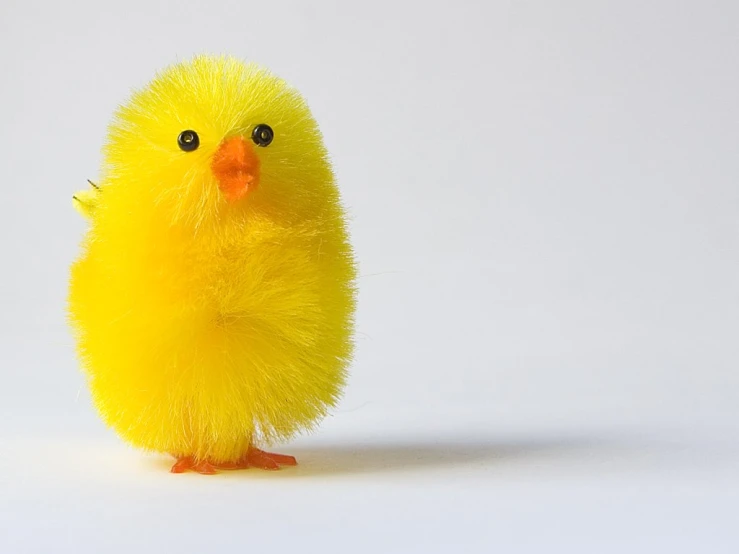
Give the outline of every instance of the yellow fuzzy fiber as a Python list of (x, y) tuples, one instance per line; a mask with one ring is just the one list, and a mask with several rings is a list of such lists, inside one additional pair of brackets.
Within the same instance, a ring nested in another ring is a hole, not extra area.
[[(110, 127), (91, 224), (70, 274), (69, 315), (77, 340), (79, 356), (100, 414), (125, 440), (144, 449), (217, 462), (231, 462), (243, 456), (250, 444), (284, 439), (315, 425), (340, 396), (352, 351), (355, 267), (339, 195), (318, 127), (297, 91), (262, 68), (230, 58), (200, 56), (166, 69), (118, 110)], [(211, 170), (211, 157), (226, 137), (249, 137), (254, 126), (265, 122), (275, 131), (270, 146), (255, 148), (261, 168), (259, 186), (235, 203), (225, 199)], [(200, 137), (199, 149), (186, 153), (176, 144), (180, 131), (194, 129)]]

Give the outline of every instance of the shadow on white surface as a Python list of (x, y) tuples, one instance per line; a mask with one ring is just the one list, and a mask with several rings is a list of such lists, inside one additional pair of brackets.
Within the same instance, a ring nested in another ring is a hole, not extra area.
[[(330, 476), (408, 472), (414, 472), (460, 468), (493, 467), (497, 464), (507, 464), (519, 459), (525, 465), (548, 458), (576, 457), (578, 452), (587, 457), (602, 449), (606, 443), (587, 438), (555, 438), (550, 439), (508, 440), (502, 439), (450, 440), (403, 442), (329, 444), (295, 447), (285, 446), (267, 450), (296, 456), (299, 466), (292, 468), (282, 468), (281, 475), (296, 477)], [(174, 460), (164, 456), (149, 457), (147, 465), (158, 470), (169, 470)], [(243, 475), (244, 471), (229, 471), (228, 474)]]
[(471, 466), (489, 466), (518, 459), (530, 460), (544, 456), (570, 455), (575, 451), (595, 447), (597, 443), (587, 439), (557, 438), (549, 440), (531, 440), (527, 441), (482, 439), (466, 441), (452, 440), (436, 442), (425, 442), (328, 445), (295, 449), (290, 452), (298, 458), (300, 464), (294, 473), (301, 476), (324, 474), (345, 474), (394, 472), (433, 469), (450, 469)]
[[(705, 440), (680, 441), (662, 437), (640, 437), (593, 433), (580, 435), (566, 434), (482, 436), (469, 438), (449, 436), (403, 439), (397, 436), (381, 441), (316, 442), (303, 440), (291, 445), (277, 446), (270, 450), (296, 456), (299, 466), (275, 472), (257, 470), (241, 471), (222, 471), (219, 476), (227, 476), (231, 479), (268, 480), (357, 477), (365, 478), (453, 473), (476, 474), (481, 472), (490, 476), (556, 474), (562, 477), (588, 474), (594, 477), (626, 472), (645, 475), (656, 471), (662, 477), (675, 472), (709, 472), (715, 476), (733, 472), (739, 459), (739, 449), (733, 441)], [(167, 478), (174, 459), (165, 455), (147, 455), (110, 438), (104, 440), (35, 438), (0, 442), (0, 469), (23, 477), (46, 482), (61, 474), (66, 482), (122, 480), (134, 482), (143, 477), (146, 482), (161, 482), (164, 474)], [(27, 461), (21, 467), (3, 463), (19, 457)], [(184, 476), (171, 476), (175, 479), (201, 476), (190, 473)], [(54, 470), (49, 472), (50, 459)]]

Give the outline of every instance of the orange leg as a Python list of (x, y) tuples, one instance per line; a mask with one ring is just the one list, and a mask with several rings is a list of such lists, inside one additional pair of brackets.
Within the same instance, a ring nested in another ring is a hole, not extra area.
[(211, 475), (216, 473), (216, 466), (207, 461), (197, 461), (190, 457), (182, 457), (177, 459), (177, 460), (170, 470), (173, 473), (182, 473), (186, 471), (191, 470), (204, 475)]
[(246, 455), (242, 460), (251, 467), (268, 470), (279, 470), (281, 465), (292, 466), (297, 466), (297, 461), (293, 456), (270, 453), (251, 446)]
[(173, 473), (182, 473), (189, 470), (202, 474), (209, 475), (217, 473), (217, 470), (229, 470), (255, 468), (267, 470), (278, 470), (282, 465), (291, 466), (296, 466), (298, 461), (292, 456), (269, 453), (255, 447), (250, 447), (246, 454), (241, 458), (234, 462), (212, 462), (205, 460), (198, 461), (191, 457), (178, 457), (177, 460), (170, 470)]

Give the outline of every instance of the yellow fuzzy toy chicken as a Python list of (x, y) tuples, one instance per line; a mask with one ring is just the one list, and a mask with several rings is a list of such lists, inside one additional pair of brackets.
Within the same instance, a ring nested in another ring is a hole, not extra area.
[(100, 180), (90, 190), (74, 195), (74, 204), (92, 223), (71, 271), (69, 314), (94, 400), (104, 420), (132, 445), (175, 456), (174, 473), (192, 470), (207, 475), (223, 469), (255, 467), (273, 469), (297, 463), (293, 457), (268, 453), (257, 447), (313, 427), (340, 396), (352, 350), (355, 266), (347, 235), (344, 211), (318, 127), (297, 91), (264, 69), (229, 58), (201, 56), (168, 68), (118, 110), (109, 130)]

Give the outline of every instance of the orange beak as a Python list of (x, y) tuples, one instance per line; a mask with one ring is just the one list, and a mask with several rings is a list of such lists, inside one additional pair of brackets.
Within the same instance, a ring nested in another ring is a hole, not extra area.
[(222, 142), (213, 157), (211, 165), (211, 169), (219, 184), (220, 189), (229, 201), (234, 202), (242, 198), (258, 185), (260, 170), (259, 159), (255, 153), (252, 145), (243, 137), (237, 136), (226, 139)]

